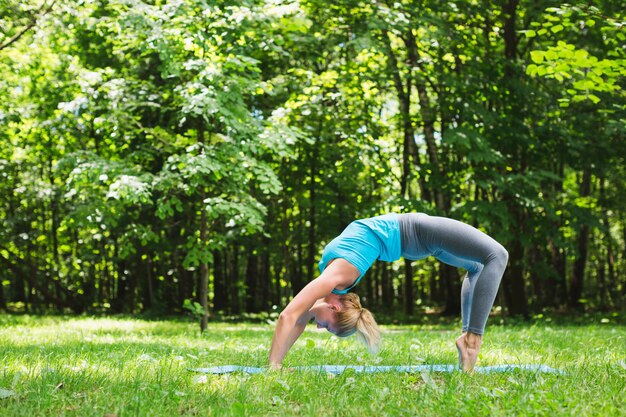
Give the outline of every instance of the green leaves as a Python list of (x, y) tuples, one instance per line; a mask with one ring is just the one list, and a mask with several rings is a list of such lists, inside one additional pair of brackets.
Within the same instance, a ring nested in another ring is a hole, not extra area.
[(543, 62), (544, 61), (545, 53), (542, 51), (531, 51), (530, 54), (531, 58), (533, 62), (539, 64)]
[[(602, 99), (596, 93), (618, 94), (621, 89), (620, 81), (626, 74), (626, 57), (622, 48), (617, 48), (607, 53), (605, 58), (598, 58), (587, 50), (563, 40), (549, 42), (545, 39), (540, 40), (548, 47), (530, 51), (530, 58), (533, 63), (527, 66), (526, 71), (527, 75), (554, 79), (559, 82), (566, 82), (571, 79), (573, 89), (566, 89), (569, 95), (559, 100), (562, 106), (568, 106), (570, 101), (577, 102), (588, 100), (597, 105)], [(565, 5), (561, 7), (547, 9), (544, 23), (533, 22), (533, 25), (542, 26), (549, 29), (552, 34), (558, 34), (563, 30), (580, 31), (603, 31), (603, 37), (623, 36), (618, 29), (624, 23), (611, 19), (603, 19), (601, 28), (595, 25), (599, 15), (599, 11), (592, 7), (583, 8), (576, 6)], [(547, 33), (546, 32), (530, 30), (524, 32), (527, 38), (533, 38)]]
[(550, 30), (554, 33), (557, 33), (563, 30), (565, 28), (562, 25), (558, 24), (551, 27), (550, 26)]
[(532, 76), (544, 76), (548, 78), (553, 78), (561, 82), (567, 79), (573, 79), (572, 86), (575, 90), (588, 93), (584, 95), (574, 91), (567, 90), (573, 97), (574, 101), (587, 98), (598, 104), (600, 99), (590, 92), (615, 92), (621, 89), (619, 81), (622, 76), (626, 75), (626, 71), (621, 64), (625, 60), (599, 60), (584, 50), (576, 49), (574, 45), (559, 41), (557, 46), (550, 47), (544, 51), (535, 50), (530, 52), (531, 60), (535, 63), (527, 66), (526, 73)]
[(204, 316), (205, 312), (201, 304), (195, 301), (193, 301), (189, 299), (185, 299), (182, 307), (193, 315), (197, 317), (201, 317)]
[(129, 204), (152, 204), (152, 199), (151, 185), (152, 181), (150, 175), (145, 175), (141, 177), (129, 175), (121, 175), (109, 186), (109, 190), (106, 197), (124, 201)]
[[(416, 2), (248, 2), (70, 0), (63, 3), (10, 47), (2, 49), (0, 89), (0, 213), (2, 242), (0, 279), (6, 300), (75, 309), (131, 310), (156, 305), (173, 313), (196, 288), (200, 270), (213, 261), (208, 286), (235, 304), (246, 290), (254, 301), (264, 289), (276, 304), (316, 273), (315, 260), (322, 247), (352, 219), (393, 211), (423, 211), (454, 215), (492, 230), (504, 241), (521, 242), (531, 248), (521, 259), (527, 277), (545, 276), (534, 262), (550, 265), (549, 255), (573, 259), (575, 232), (567, 221), (591, 222), (605, 212), (611, 219), (613, 249), (623, 244), (618, 223), (623, 215), (623, 124), (624, 34), (621, 14), (612, 3), (600, 8), (562, 5), (544, 11), (529, 3), (517, 3), (515, 28), (530, 23), (519, 39), (509, 29), (500, 6), (486, 3)], [(37, 5), (7, 0), (1, 24), (0, 44), (29, 22)], [(443, 302), (426, 278), (435, 266), (428, 264), (416, 275), (426, 304)], [(585, 167), (593, 173), (593, 197), (578, 200), (577, 174)], [(599, 272), (607, 245), (597, 243), (590, 261)]]
[(487, 142), (486, 138), (479, 134), (476, 130), (464, 128), (447, 129), (443, 137), (444, 143), (448, 144), (457, 151), (459, 155), (463, 155), (470, 161), (476, 163), (495, 163), (503, 160), (503, 156)]
[(521, 32), (524, 33), (527, 38), (532, 38), (537, 36), (537, 34), (535, 30), (528, 30)]

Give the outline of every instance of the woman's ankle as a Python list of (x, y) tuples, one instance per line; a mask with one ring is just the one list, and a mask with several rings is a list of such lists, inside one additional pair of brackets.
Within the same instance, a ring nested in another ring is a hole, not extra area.
[(477, 334), (470, 331), (468, 331), (465, 335), (465, 344), (470, 348), (479, 349), (482, 343), (482, 335)]

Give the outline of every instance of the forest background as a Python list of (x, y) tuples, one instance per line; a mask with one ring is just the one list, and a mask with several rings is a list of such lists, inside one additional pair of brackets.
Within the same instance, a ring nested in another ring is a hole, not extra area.
[[(500, 314), (525, 316), (557, 311), (622, 311), (626, 298), (626, 195), (625, 4), (620, 1), (590, 1), (580, 5), (549, 1), (287, 1), (0, 0), (0, 310), (15, 312), (132, 313), (179, 314), (186, 309), (206, 317), (279, 312), (293, 294), (316, 276), (320, 250), (352, 220), (390, 212), (421, 212), (452, 217), (482, 229), (508, 248), (510, 260), (495, 307)], [(358, 287), (366, 305), (383, 314), (430, 312), (459, 314), (461, 272), (432, 260), (375, 264)]]

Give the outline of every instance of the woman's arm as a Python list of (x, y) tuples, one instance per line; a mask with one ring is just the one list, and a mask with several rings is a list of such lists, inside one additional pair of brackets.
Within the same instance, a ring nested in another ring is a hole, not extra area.
[(286, 316), (281, 313), (276, 326), (269, 357), (269, 363), (272, 368), (280, 368), (283, 359), (291, 347), (302, 333), (306, 327), (306, 322), (299, 320), (292, 324), (292, 317)]
[(283, 311), (279, 317), (272, 342), (269, 358), (270, 366), (275, 367), (280, 367), (282, 361), (291, 347), (304, 330), (308, 322), (313, 316), (309, 311), (316, 301), (328, 295), (335, 287), (346, 287), (352, 284), (359, 275), (359, 271), (351, 264), (343, 259), (335, 259), (320, 276), (305, 286), (294, 298)]

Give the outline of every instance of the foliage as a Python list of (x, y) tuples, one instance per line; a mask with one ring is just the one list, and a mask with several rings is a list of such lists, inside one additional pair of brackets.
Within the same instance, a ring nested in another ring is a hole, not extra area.
[[(206, 289), (209, 310), (231, 315), (277, 311), (316, 274), (321, 249), (352, 220), (381, 213), (419, 211), (458, 218), (482, 229), (506, 246), (512, 256), (497, 303), (508, 313), (526, 315), (547, 308), (620, 309), (626, 292), (625, 265), (626, 216), (623, 13), (617, 2), (597, 1), (580, 4), (509, 1), (499, 4), (476, 0), (463, 4), (428, 1), (377, 2), (199, 1), (86, 0), (26, 2), (0, 1), (0, 178), (0, 310), (181, 313), (185, 300), (202, 305)], [(375, 265), (358, 289), (374, 309), (427, 306), (452, 314), (458, 312), (458, 274), (452, 274), (430, 258), (408, 270), (405, 264)]]
[(205, 314), (203, 307), (197, 302), (187, 299), (185, 299), (183, 303), (183, 308), (185, 309), (197, 318), (198, 318)]
[[(566, 90), (568, 94), (575, 103), (588, 99), (597, 104), (601, 99), (596, 93), (612, 93), (624, 97), (621, 84), (626, 73), (626, 58), (622, 46), (626, 40), (624, 29), (626, 22), (620, 14), (613, 18), (604, 17), (596, 6), (579, 7), (566, 4), (560, 7), (554, 7), (546, 9), (545, 21), (532, 23), (541, 29), (530, 29), (524, 32), (529, 39), (538, 36), (550, 37), (564, 30), (572, 31), (576, 41), (580, 43), (580, 38), (597, 36), (593, 31), (602, 35), (602, 42), (580, 47), (559, 39), (555, 45), (548, 46), (547, 50), (536, 50), (529, 52), (533, 63), (526, 67), (527, 74), (553, 78), (560, 82), (569, 80), (571, 87)], [(607, 58), (598, 58), (584, 48), (600, 53)], [(565, 107), (569, 104), (569, 98), (561, 98), (561, 105)]]

